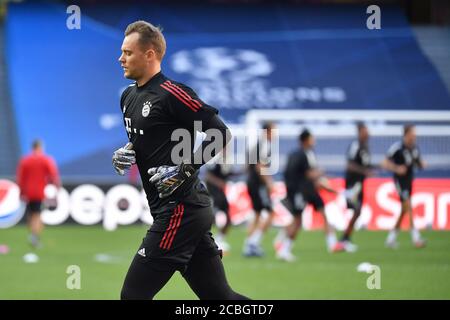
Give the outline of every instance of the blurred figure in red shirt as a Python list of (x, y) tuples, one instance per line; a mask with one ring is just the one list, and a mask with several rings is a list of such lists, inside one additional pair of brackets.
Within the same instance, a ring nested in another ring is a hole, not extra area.
[(42, 141), (37, 140), (32, 143), (32, 152), (20, 160), (17, 170), (17, 182), (20, 188), (21, 196), (22, 200), (27, 203), (26, 210), (27, 220), (28, 226), (31, 232), (30, 239), (32, 246), (36, 247), (40, 247), (40, 238), (43, 228), (43, 224), (40, 215), (45, 197), (44, 190), (47, 184), (54, 184), (58, 189), (60, 186), (60, 181), (57, 167), (55, 161), (49, 156), (44, 153)]

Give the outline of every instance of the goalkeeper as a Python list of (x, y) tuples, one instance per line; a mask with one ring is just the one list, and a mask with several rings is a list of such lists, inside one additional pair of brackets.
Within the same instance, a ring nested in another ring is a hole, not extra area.
[[(222, 255), (215, 242), (210, 231), (213, 220), (213, 215), (210, 197), (206, 188), (198, 177), (199, 168), (222, 150), (231, 137), (226, 126), (217, 115), (218, 111), (200, 100), (191, 88), (169, 79), (161, 73), (161, 62), (166, 49), (164, 37), (160, 29), (145, 21), (138, 21), (127, 26), (122, 47), (122, 53), (119, 59), (126, 78), (136, 81), (123, 92), (121, 99), (121, 108), (129, 141), (127, 145), (114, 152), (113, 165), (117, 172), (121, 175), (135, 163), (138, 167), (154, 222), (137, 250), (125, 279), (121, 293), (121, 299), (152, 299), (169, 280), (176, 271), (180, 272), (196, 295), (201, 299), (247, 299), (232, 290), (227, 281), (221, 259)], [(206, 137), (195, 153), (192, 152), (198, 128), (206, 133)]]

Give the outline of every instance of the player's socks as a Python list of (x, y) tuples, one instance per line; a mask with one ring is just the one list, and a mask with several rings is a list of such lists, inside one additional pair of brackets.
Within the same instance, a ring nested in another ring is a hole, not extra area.
[(215, 241), (218, 247), (225, 252), (231, 251), (230, 250), (230, 245), (226, 242), (224, 233), (219, 232), (215, 237)]
[(411, 238), (414, 243), (420, 241), (421, 239), (420, 233), (417, 229), (413, 228), (411, 231)]
[(392, 243), (396, 241), (397, 240), (398, 230), (396, 229), (392, 230), (388, 233), (387, 241), (388, 243)]
[(282, 243), (279, 251), (277, 251), (276, 256), (278, 259), (283, 260), (288, 262), (292, 262), (296, 260), (296, 258), (292, 253), (293, 240), (287, 237), (282, 241)]
[(331, 231), (327, 233), (326, 238), (326, 243), (329, 250), (333, 250), (332, 249), (335, 245), (337, 242), (336, 233), (333, 231)]
[(220, 231), (219, 233), (215, 235), (215, 238), (216, 242), (222, 242), (224, 240), (224, 236)]
[(253, 233), (248, 239), (248, 243), (254, 245), (259, 245), (261, 241), (263, 233), (261, 230), (258, 229), (253, 232)]
[(39, 248), (40, 246), (40, 240), (38, 235), (34, 234), (30, 234), (29, 236), (29, 240), (31, 245), (36, 248)]
[(419, 230), (418, 230), (414, 228), (411, 231), (411, 238), (413, 243), (417, 248), (421, 248), (425, 247), (426, 243), (426, 242), (421, 236)]
[(281, 228), (277, 234), (276, 239), (280, 241), (282, 241), (287, 238), (287, 234), (285, 228)]
[(396, 229), (392, 229), (388, 234), (385, 245), (388, 247), (393, 248), (397, 248), (398, 246), (397, 240), (398, 230)]
[(285, 238), (282, 243), (282, 245), (281, 250), (280, 248), (281, 253), (291, 253), (292, 249), (293, 243), (292, 239), (288, 238)]
[(249, 242), (246, 240), (244, 244), (243, 251), (243, 255), (247, 257), (261, 257), (265, 254), (264, 253), (262, 249), (259, 245), (253, 244)]
[(282, 228), (277, 234), (277, 235), (274, 240), (273, 244), (275, 249), (275, 251), (279, 251), (281, 248), (285, 239), (287, 238), (286, 232), (284, 228)]

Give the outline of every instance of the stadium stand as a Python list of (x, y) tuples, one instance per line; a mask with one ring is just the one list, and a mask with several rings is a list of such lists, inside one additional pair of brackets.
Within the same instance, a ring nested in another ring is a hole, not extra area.
[(0, 150), (3, 150), (0, 153), (0, 175), (10, 175), (15, 172), (15, 169), (19, 155), (20, 147), (18, 141), (13, 108), (10, 97), (10, 88), (7, 74), (8, 70), (5, 58), (5, 49), (4, 24), (0, 15), (0, 116)]
[[(221, 114), (236, 132), (241, 132), (248, 120), (249, 110), (276, 110), (278, 115), (291, 110), (314, 111), (317, 119), (326, 110), (342, 112), (346, 110), (377, 111), (379, 116), (372, 118), (374, 127), (387, 122), (383, 110), (450, 111), (450, 97), (445, 84), (435, 67), (421, 50), (402, 10), (394, 6), (383, 9), (383, 29), (367, 30), (365, 8), (358, 6), (320, 7), (320, 15), (314, 6), (299, 7), (264, 5), (233, 10), (233, 4), (219, 9), (193, 5), (136, 5), (130, 8), (120, 4), (106, 7), (99, 4), (83, 6), (82, 32), (60, 27), (67, 17), (64, 5), (27, 3), (19, 5), (10, 4), (6, 24), (11, 90), (20, 136), (20, 146), (23, 153), (36, 134), (48, 142), (48, 151), (57, 158), (63, 178), (113, 180), (117, 178), (110, 166), (111, 151), (126, 140), (118, 104), (121, 91), (130, 83), (122, 77), (118, 61), (123, 30), (129, 22), (143, 17), (164, 27), (167, 40), (170, 44), (163, 67), (166, 74), (193, 87), (205, 101), (220, 108)], [(341, 175), (345, 149), (353, 134), (350, 128), (353, 120), (334, 121), (329, 119), (321, 119), (330, 127), (347, 124), (346, 133), (338, 143), (324, 135), (317, 147), (319, 158), (331, 161), (324, 166), (337, 175)], [(449, 138), (446, 132), (437, 137), (432, 127), (426, 132), (434, 132), (427, 147), (430, 154), (438, 157), (447, 151)], [(391, 119), (391, 137), (373, 146), (379, 158), (390, 143), (399, 138), (398, 123)], [(438, 161), (427, 174), (450, 176), (450, 169)], [(41, 26), (45, 39), (26, 32), (37, 23)], [(282, 143), (282, 153), (288, 152), (292, 145), (288, 140)], [(449, 126), (448, 118), (443, 117), (441, 122), (426, 125)], [(316, 120), (308, 123), (303, 124), (322, 130)], [(421, 124), (419, 117), (412, 122)], [(182, 16), (190, 16), (189, 23)], [(210, 17), (206, 23), (202, 16)]]

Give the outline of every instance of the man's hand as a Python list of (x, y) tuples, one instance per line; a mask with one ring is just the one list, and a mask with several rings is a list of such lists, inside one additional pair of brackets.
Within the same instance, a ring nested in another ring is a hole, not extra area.
[(148, 171), (150, 178), (149, 182), (155, 185), (159, 193), (159, 198), (165, 198), (169, 196), (187, 179), (195, 173), (195, 169), (192, 165), (183, 163), (177, 166), (163, 166), (150, 168)]
[(133, 148), (133, 144), (129, 142), (123, 147), (115, 151), (112, 158), (112, 162), (113, 166), (118, 174), (123, 176), (125, 174), (125, 170), (126, 170), (130, 169), (132, 165), (136, 163), (135, 152), (135, 151), (131, 149)]
[(323, 189), (329, 192), (334, 194), (338, 194), (338, 191), (333, 188), (332, 187), (328, 179), (327, 178), (322, 176), (322, 177), (317, 180), (317, 185), (318, 183), (319, 188)]
[(376, 172), (373, 168), (369, 168), (364, 170), (364, 175), (367, 177), (373, 177), (376, 173)]
[(397, 165), (395, 169), (395, 173), (400, 176), (402, 176), (406, 174), (407, 172), (407, 166), (405, 165)]
[(428, 163), (423, 160), (420, 160), (419, 165), (422, 170), (427, 168), (428, 167)]

